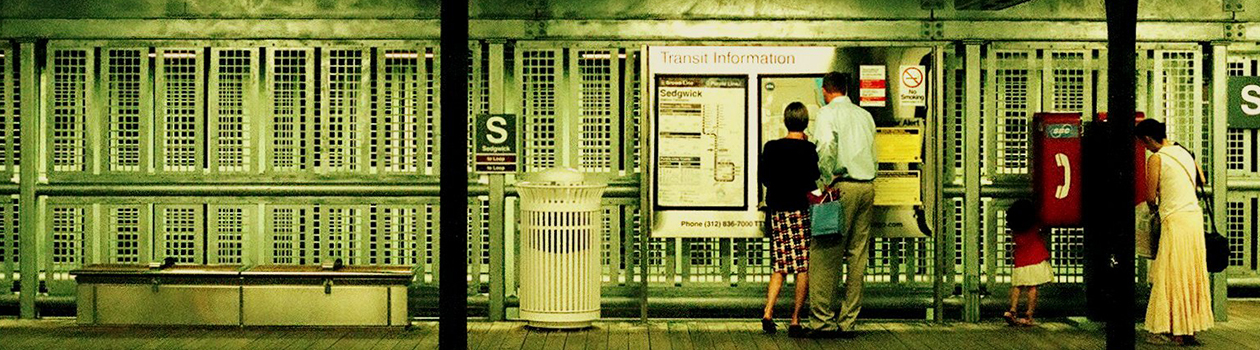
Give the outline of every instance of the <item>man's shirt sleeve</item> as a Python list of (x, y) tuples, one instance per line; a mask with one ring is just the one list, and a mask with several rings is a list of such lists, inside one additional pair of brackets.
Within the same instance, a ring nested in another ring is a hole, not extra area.
[(816, 149), (819, 159), (818, 165), (819, 173), (819, 181), (824, 185), (829, 185), (834, 174), (837, 153), (836, 146), (836, 137), (834, 128), (835, 116), (835, 112), (825, 109), (821, 109), (815, 128), (816, 134)]

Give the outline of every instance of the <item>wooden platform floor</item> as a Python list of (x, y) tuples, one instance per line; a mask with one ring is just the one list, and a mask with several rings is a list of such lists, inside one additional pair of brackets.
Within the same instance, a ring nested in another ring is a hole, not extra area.
[[(542, 331), (527, 329), (522, 322), (469, 322), (470, 349), (523, 349), (576, 350), (580, 349), (659, 350), (703, 349), (708, 350), (808, 350), (841, 349), (897, 350), (908, 349), (1003, 349), (1016, 350), (1039, 349), (1104, 349), (1105, 345), (1103, 332), (1082, 329), (1060, 322), (1048, 322), (1031, 329), (1010, 328), (996, 320), (976, 324), (958, 323), (939, 325), (922, 322), (860, 322), (858, 338), (852, 339), (791, 339), (782, 334), (765, 335), (760, 332), (759, 323), (742, 320), (656, 320), (647, 323), (612, 321), (598, 322), (594, 328), (580, 331)], [(169, 328), (139, 327), (78, 327), (69, 319), (27, 321), (0, 318), (0, 349), (205, 349), (220, 350), (243, 349), (437, 349), (437, 322), (419, 322), (411, 329), (333, 328)], [(1221, 324), (1199, 337), (1206, 345), (1197, 349), (1260, 349), (1260, 301), (1231, 301), (1231, 322)], [(1138, 349), (1173, 348), (1146, 344), (1139, 331)]]

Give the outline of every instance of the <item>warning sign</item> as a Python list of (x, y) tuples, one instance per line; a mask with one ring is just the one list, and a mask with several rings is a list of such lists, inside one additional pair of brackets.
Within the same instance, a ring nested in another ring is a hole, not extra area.
[(921, 162), (923, 139), (919, 127), (900, 128), (888, 127), (876, 128), (875, 145), (877, 161), (883, 163), (914, 163)]
[(926, 76), (924, 66), (901, 66), (899, 77), (900, 84), (899, 95), (900, 105), (905, 106), (926, 106), (926, 92), (925, 85)]
[(886, 67), (877, 65), (862, 65), (860, 68), (860, 83), (859, 106), (882, 107), (886, 106), (886, 85)]
[(921, 183), (920, 170), (880, 170), (873, 183), (875, 195), (873, 205), (878, 206), (921, 205)]

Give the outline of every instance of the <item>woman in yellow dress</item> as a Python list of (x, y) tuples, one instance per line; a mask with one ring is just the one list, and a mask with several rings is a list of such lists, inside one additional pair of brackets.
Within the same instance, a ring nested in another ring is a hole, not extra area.
[(1167, 139), (1165, 125), (1153, 119), (1145, 119), (1136, 126), (1135, 135), (1154, 154), (1147, 159), (1147, 204), (1160, 215), (1161, 227), (1157, 253), (1148, 273), (1152, 287), (1145, 320), (1146, 330), (1166, 341), (1179, 345), (1199, 345), (1194, 333), (1208, 329), (1214, 324), (1205, 248), (1203, 212), (1195, 192), (1196, 184), (1202, 180), (1202, 174), (1189, 151)]

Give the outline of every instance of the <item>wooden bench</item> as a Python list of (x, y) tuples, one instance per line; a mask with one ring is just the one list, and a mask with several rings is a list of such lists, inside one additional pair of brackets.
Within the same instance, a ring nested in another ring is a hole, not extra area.
[(313, 266), (202, 266), (180, 265), (162, 269), (139, 265), (91, 265), (71, 272), (77, 283), (78, 323), (86, 325), (209, 325), (232, 326), (404, 326), (408, 324), (407, 309), (407, 287), (415, 276), (408, 268), (345, 267), (334, 270)]

